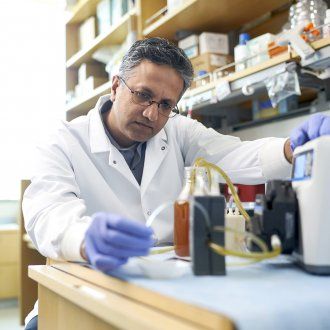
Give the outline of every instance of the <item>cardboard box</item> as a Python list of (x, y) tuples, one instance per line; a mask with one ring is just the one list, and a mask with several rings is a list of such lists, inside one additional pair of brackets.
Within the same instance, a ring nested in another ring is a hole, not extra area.
[(232, 56), (228, 55), (224, 55), (214, 54), (209, 53), (207, 54), (202, 54), (198, 56), (191, 59), (191, 63), (192, 63), (194, 69), (195, 75), (197, 75), (199, 71), (205, 71), (209, 73), (213, 72), (216, 69), (232, 62)]
[(229, 54), (229, 46), (228, 35), (226, 34), (203, 32), (199, 37), (199, 48), (200, 54), (209, 53), (221, 54), (225, 54), (225, 55)]
[(111, 0), (103, 0), (98, 3), (96, 10), (96, 14), (98, 27), (98, 33), (101, 34), (109, 30), (110, 27), (112, 23), (111, 20)]
[(96, 21), (94, 16), (92, 16), (84, 21), (80, 26), (79, 29), (79, 41), (80, 49), (82, 49), (86, 47), (89, 47), (91, 43), (92, 43), (96, 36)]
[(85, 80), (91, 76), (98, 77), (106, 78), (107, 77), (107, 73), (105, 70), (105, 65), (104, 65), (100, 63), (82, 63), (78, 70), (78, 84), (82, 84)]

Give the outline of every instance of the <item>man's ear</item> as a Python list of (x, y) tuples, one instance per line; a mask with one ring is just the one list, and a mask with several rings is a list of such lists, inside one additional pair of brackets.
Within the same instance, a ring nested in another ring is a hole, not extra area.
[(112, 77), (111, 96), (110, 94), (110, 98), (113, 103), (114, 102), (116, 97), (117, 89), (119, 87), (120, 81), (118, 76), (116, 75)]

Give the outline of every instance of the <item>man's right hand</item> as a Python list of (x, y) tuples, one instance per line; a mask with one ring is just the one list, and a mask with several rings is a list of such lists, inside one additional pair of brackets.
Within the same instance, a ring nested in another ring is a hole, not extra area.
[(108, 213), (97, 213), (92, 216), (92, 222), (85, 235), (85, 246), (84, 253), (91, 265), (104, 272), (112, 271), (127, 262), (129, 257), (147, 255), (154, 242), (152, 238), (153, 233), (152, 229), (138, 222), (124, 218), (120, 216)]

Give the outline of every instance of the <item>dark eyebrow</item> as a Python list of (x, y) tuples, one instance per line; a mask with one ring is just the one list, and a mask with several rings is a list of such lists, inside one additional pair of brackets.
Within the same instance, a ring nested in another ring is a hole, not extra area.
[[(146, 92), (150, 94), (151, 97), (154, 97), (155, 95), (153, 91), (147, 87), (145, 86), (140, 86), (138, 90), (142, 92)], [(169, 104), (176, 104), (175, 101), (174, 101), (170, 99), (164, 99), (160, 100), (160, 103), (164, 103), (165, 102)]]
[(146, 92), (150, 94), (152, 96), (154, 96), (154, 94), (152, 90), (147, 87), (143, 86), (140, 86), (137, 90), (144, 92)]

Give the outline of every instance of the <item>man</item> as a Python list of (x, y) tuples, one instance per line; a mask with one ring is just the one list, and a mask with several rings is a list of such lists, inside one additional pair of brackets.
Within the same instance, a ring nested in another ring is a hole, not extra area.
[(100, 270), (108, 272), (127, 262), (128, 257), (146, 255), (152, 245), (172, 241), (173, 222), (170, 210), (162, 213), (153, 224), (152, 230), (145, 226), (145, 222), (154, 210), (162, 203), (176, 199), (182, 187), (184, 167), (191, 165), (198, 156), (222, 167), (234, 182), (249, 184), (263, 183), (271, 179), (289, 177), (291, 169), (292, 149), (322, 134), (330, 134), (330, 118), (321, 115), (314, 117), (294, 132), (291, 140), (272, 138), (243, 142), (235, 137), (222, 135), (189, 118), (175, 114), (176, 105), (192, 80), (193, 69), (184, 52), (164, 39), (153, 38), (135, 42), (124, 58), (118, 74), (112, 81), (111, 95), (102, 97), (88, 115), (61, 124), (59, 128), (38, 151), (36, 170), (31, 183), (24, 196), (23, 208), (27, 231), (38, 250), (47, 257), (72, 261), (87, 261)]

